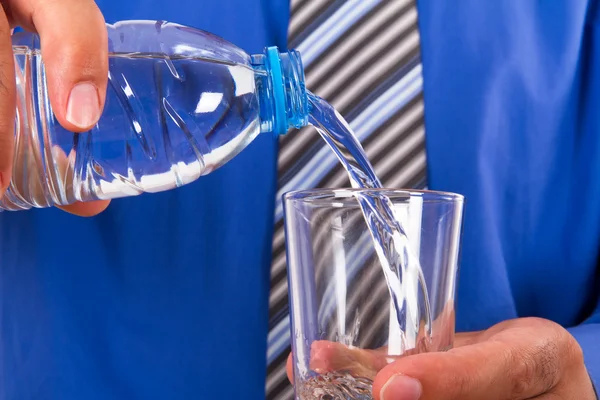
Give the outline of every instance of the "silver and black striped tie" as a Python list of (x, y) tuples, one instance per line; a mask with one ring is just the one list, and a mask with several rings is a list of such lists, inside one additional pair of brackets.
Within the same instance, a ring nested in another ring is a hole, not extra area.
[[(426, 184), (426, 164), (420, 50), (417, 14), (415, 0), (291, 0), (292, 11), (289, 29), (289, 47), (300, 50), (305, 68), (307, 88), (328, 101), (346, 118), (357, 135), (384, 186), (392, 188), (424, 188)], [(314, 129), (309, 127), (282, 137), (278, 164), (279, 174), (271, 277), (270, 318), (268, 349), (267, 399), (293, 399), (293, 392), (286, 375), (285, 367), (290, 348), (289, 318), (284, 235), (282, 218), (281, 195), (290, 190), (320, 187), (350, 187), (346, 173)], [(384, 286), (379, 291), (386, 300), (387, 291)], [(387, 316), (388, 309), (380, 311)]]

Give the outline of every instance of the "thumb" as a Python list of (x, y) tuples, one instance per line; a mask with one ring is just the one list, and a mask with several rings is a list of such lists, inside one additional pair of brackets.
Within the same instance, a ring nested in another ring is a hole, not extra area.
[(54, 113), (60, 124), (68, 130), (78, 132), (87, 131), (95, 125), (101, 114), (104, 105), (108, 75), (108, 43), (106, 27), (102, 14), (93, 0), (34, 0), (26, 1), (16, 0), (11, 11), (16, 22), (24, 22), (24, 26), (39, 33), (43, 59), (46, 68), (48, 92)]
[(468, 400), (490, 399), (488, 400), (511, 399), (516, 400), (533, 398), (550, 390), (558, 384), (566, 363), (571, 362), (563, 345), (562, 333), (547, 326), (542, 331), (527, 326), (507, 329), (491, 336), (482, 335), (486, 340), (454, 349), (444, 353), (426, 353), (400, 359), (381, 370), (374, 381), (373, 392), (377, 400), (402, 400), (406, 399), (437, 400), (455, 399)]
[(374, 381), (373, 390), (376, 400), (443, 400), (450, 399), (473, 400), (487, 399), (491, 400), (502, 399), (527, 399), (539, 393), (544, 388), (528, 387), (526, 391), (519, 393), (511, 388), (514, 375), (510, 370), (511, 358), (498, 343), (491, 342), (477, 345), (468, 346), (453, 350), (447, 353), (434, 353), (422, 354), (401, 359), (382, 369)]

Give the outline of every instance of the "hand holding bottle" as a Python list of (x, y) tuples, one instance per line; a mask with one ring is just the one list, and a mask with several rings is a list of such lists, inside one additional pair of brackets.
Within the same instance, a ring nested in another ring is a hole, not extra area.
[[(99, 119), (105, 101), (108, 72), (108, 55), (107, 34), (103, 16), (93, 0), (6, 0), (1, 2), (2, 7), (0, 14), (0, 195), (3, 195), (9, 184), (12, 176), (16, 92), (15, 75), (11, 37), (11, 27), (20, 26), (26, 30), (37, 32), (40, 38), (42, 55), (46, 66), (49, 97), (57, 119), (64, 128), (74, 132), (83, 132), (89, 130)], [(104, 210), (108, 205), (109, 201), (94, 201), (61, 207), (65, 211), (84, 216), (94, 215)]]
[[(57, 206), (80, 215), (95, 215), (107, 206), (106, 200), (176, 189), (214, 171), (236, 156), (262, 132), (284, 134), (291, 126), (300, 127), (307, 123), (308, 108), (301, 63), (297, 52), (280, 53), (275, 47), (266, 48), (264, 54), (250, 55), (234, 45), (210, 33), (168, 21), (136, 20), (105, 24), (96, 6), (69, 5), (73, 0), (52, 0), (53, 7), (47, 5), (41, 8), (53, 20), (95, 21), (92, 29), (75, 22), (66, 29), (57, 29), (53, 23), (37, 23), (37, 11), (31, 13), (34, 25), (28, 26), (33, 32), (21, 32), (12, 36), (12, 44), (16, 98), (14, 168), (11, 183), (5, 178), (0, 210), (14, 211)], [(5, 116), (6, 125), (15, 113)], [(60, 36), (70, 39), (60, 44)]]

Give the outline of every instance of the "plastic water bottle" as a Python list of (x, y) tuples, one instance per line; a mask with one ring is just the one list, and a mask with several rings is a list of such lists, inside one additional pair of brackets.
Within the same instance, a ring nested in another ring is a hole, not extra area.
[(39, 48), (39, 37), (31, 33), (21, 32), (13, 36), (17, 83), (17, 112), (15, 134), (15, 157), (12, 182), (0, 203), (0, 209), (15, 210), (70, 204), (74, 202), (116, 198), (167, 190), (187, 184), (223, 165), (246, 147), (261, 133), (284, 134), (291, 127), (301, 127), (307, 124), (308, 107), (300, 56), (294, 51), (281, 53), (275, 48), (267, 48), (264, 54), (251, 56), (232, 44), (207, 32), (163, 21), (124, 21), (113, 25), (107, 25), (109, 41), (109, 81), (105, 106), (99, 122), (88, 132), (75, 134), (64, 129), (54, 116), (48, 95), (44, 65)]

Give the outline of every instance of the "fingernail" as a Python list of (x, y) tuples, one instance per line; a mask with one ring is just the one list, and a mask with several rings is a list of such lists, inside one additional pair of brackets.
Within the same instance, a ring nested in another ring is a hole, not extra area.
[(67, 106), (66, 118), (68, 122), (82, 129), (88, 128), (94, 124), (100, 116), (100, 106), (97, 88), (92, 84), (88, 82), (76, 84), (72, 89), (69, 98)]
[(420, 399), (422, 392), (422, 386), (419, 381), (410, 377), (403, 375), (395, 375), (388, 380), (381, 390), (380, 396), (381, 400), (416, 400)]

